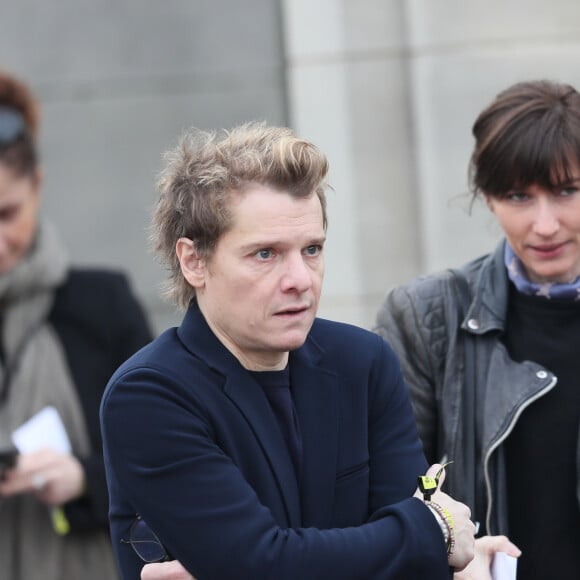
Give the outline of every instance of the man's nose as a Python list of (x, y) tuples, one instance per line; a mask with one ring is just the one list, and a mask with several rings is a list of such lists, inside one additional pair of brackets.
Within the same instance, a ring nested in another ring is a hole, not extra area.
[(304, 257), (302, 253), (295, 255), (291, 255), (286, 258), (284, 266), (285, 266), (284, 272), (282, 278), (282, 287), (284, 291), (295, 290), (302, 292), (310, 288), (312, 281), (312, 272), (311, 270), (305, 261)]

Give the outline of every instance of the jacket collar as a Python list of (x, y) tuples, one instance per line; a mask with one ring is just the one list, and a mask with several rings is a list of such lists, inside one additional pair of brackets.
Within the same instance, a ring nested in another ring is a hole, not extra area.
[(303, 443), (302, 496), (302, 526), (313, 526), (316, 521), (318, 527), (331, 527), (338, 456), (339, 413), (338, 404), (338, 377), (334, 372), (325, 368), (321, 361), (323, 350), (313, 339), (311, 333), (304, 345), (300, 348), (290, 353), (290, 375)]
[(338, 425), (337, 376), (320, 365), (324, 351), (310, 333), (303, 346), (290, 353), (289, 362), (292, 388), (304, 449), (302, 476), (302, 489), (309, 492), (302, 497), (302, 510), (300, 493), (292, 462), (284, 440), (262, 388), (242, 366), (232, 353), (220, 342), (210, 329), (196, 303), (192, 303), (177, 332), (181, 341), (190, 352), (224, 377), (223, 390), (245, 417), (255, 434), (257, 440), (268, 460), (285, 507), (289, 526), (309, 525), (310, 521), (331, 522), (338, 449)]
[(505, 327), (509, 289), (509, 281), (504, 262), (504, 248), (505, 240), (501, 240), (493, 253), (472, 262), (465, 267), (464, 272), (470, 282), (470, 286), (473, 291), (473, 297), (467, 313), (461, 325), (463, 329), (474, 334), (483, 334), (490, 331), (497, 330), (503, 331)]

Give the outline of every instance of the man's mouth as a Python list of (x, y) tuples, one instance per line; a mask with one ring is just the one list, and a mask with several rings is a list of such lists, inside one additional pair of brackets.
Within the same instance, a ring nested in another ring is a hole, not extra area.
[(291, 316), (300, 314), (308, 310), (310, 308), (307, 306), (298, 306), (296, 307), (290, 307), (276, 312), (276, 316)]

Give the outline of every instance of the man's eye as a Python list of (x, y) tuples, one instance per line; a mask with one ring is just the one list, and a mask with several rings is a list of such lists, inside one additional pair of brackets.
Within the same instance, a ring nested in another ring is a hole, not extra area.
[(13, 219), (17, 214), (18, 212), (18, 208), (16, 207), (11, 207), (0, 210), (0, 221), (9, 221)]
[(315, 256), (317, 255), (321, 252), (322, 248), (320, 245), (313, 245), (309, 246), (305, 249), (305, 253), (310, 256)]
[(256, 255), (259, 259), (264, 260), (269, 259), (272, 255), (272, 251), (269, 249), (262, 249), (258, 251)]

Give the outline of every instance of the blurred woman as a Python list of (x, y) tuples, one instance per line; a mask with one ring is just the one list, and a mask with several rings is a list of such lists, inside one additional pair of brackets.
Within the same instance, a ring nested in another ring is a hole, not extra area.
[(37, 148), (39, 104), (23, 83), (9, 74), (0, 73), (0, 450), (12, 446), (12, 433), (21, 425), (47, 407), (55, 407), (64, 425), (72, 448), (70, 453), (44, 448), (19, 455), (15, 466), (4, 471), (0, 483), (0, 577), (12, 580), (48, 580), (111, 579), (117, 576), (107, 528), (108, 498), (103, 465), (98, 413), (101, 394), (112, 372), (131, 354), (151, 339), (147, 321), (123, 274), (114, 272), (71, 268), (56, 231), (49, 223), (39, 217), (42, 177)]
[[(467, 503), (487, 534), (506, 534), (523, 551), (518, 563), (518, 579), (580, 578), (580, 456), (579, 433), (580, 407), (579, 363), (580, 325), (580, 94), (571, 86), (554, 82), (538, 81), (515, 84), (499, 94), (479, 115), (473, 127), (475, 145), (470, 168), (472, 195), (482, 197), (502, 228), (504, 237), (494, 252), (469, 263), (456, 272), (447, 271), (424, 277), (389, 293), (378, 315), (377, 331), (388, 339), (401, 359), (428, 460), (433, 462), (445, 456), (457, 463), (447, 471), (446, 487), (449, 493)], [(489, 564), (496, 547), (490, 547), (491, 538), (477, 540), (479, 571), (475, 578), (489, 578)], [(461, 298), (462, 281), (467, 283), (465, 300)], [(506, 544), (515, 555), (518, 551)]]

